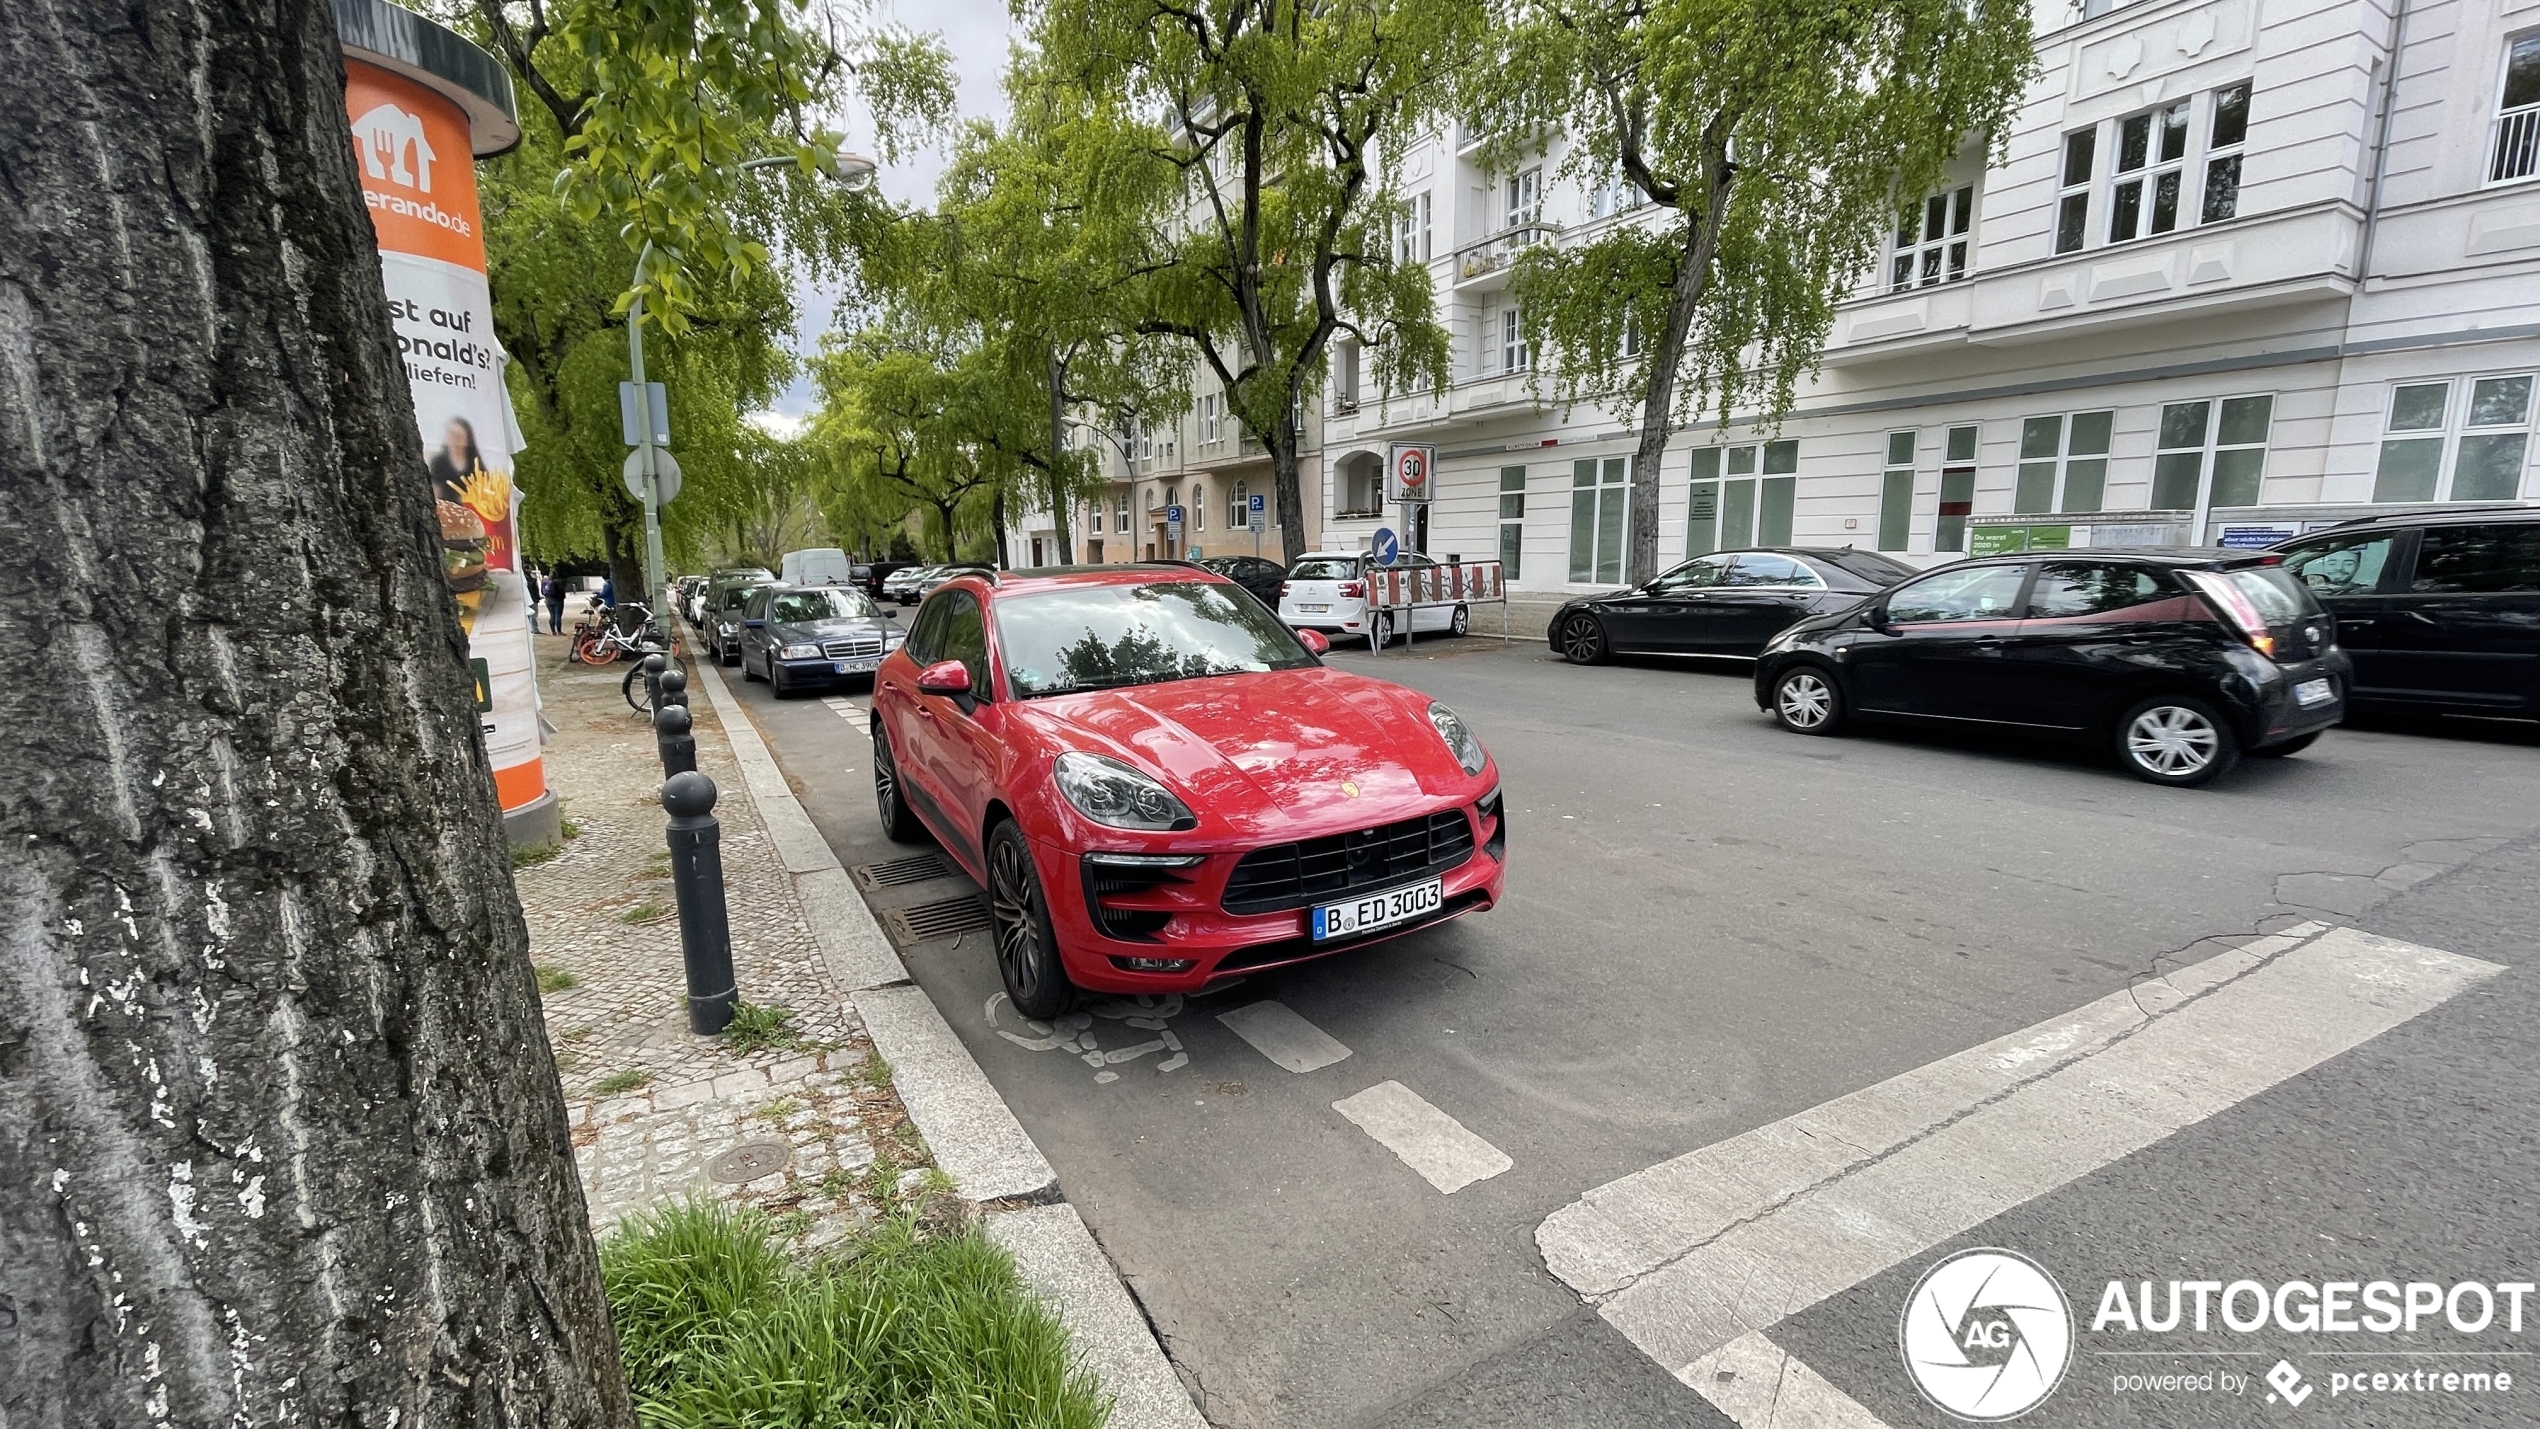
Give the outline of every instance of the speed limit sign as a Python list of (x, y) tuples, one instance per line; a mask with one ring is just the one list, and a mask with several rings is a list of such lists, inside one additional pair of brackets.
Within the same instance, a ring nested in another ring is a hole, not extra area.
[(1389, 450), (1388, 472), (1391, 500), (1397, 503), (1421, 503), (1433, 499), (1435, 448), (1432, 444), (1394, 443)]

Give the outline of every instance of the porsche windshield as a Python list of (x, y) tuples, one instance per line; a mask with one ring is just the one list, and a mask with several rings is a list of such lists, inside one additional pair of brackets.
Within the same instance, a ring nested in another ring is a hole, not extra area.
[(1238, 588), (1214, 582), (1178, 581), (1139, 585), (1092, 585), (996, 601), (992, 607), (1012, 694), (1024, 698), (1191, 678), (1304, 667), (1316, 663), (1291, 632), (1257, 601), (1243, 598)]

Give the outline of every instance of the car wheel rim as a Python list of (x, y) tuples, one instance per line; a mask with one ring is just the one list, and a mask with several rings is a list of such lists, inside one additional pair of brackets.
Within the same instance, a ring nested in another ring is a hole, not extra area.
[(2181, 706), (2164, 706), (2142, 712), (2128, 730), (2128, 753), (2139, 765), (2155, 773), (2170, 776), (2195, 774), (2211, 764), (2220, 745), (2220, 732), (2199, 712)]
[(1572, 622), (1565, 633), (1564, 654), (1570, 659), (1583, 662), (1593, 658), (1597, 651), (1597, 640), (1595, 628), (1591, 621), (1583, 618)]
[(1785, 721), (1797, 728), (1813, 728), (1823, 723), (1830, 713), (1832, 704), (1831, 691), (1821, 678), (1812, 674), (1802, 674), (1786, 679), (1780, 687), (1778, 706)]
[(997, 845), (993, 858), (991, 900), (996, 929), (1000, 969), (1017, 998), (1033, 998), (1041, 987), (1037, 915), (1037, 889), (1023, 860), (1027, 855), (1018, 842), (1010, 839)]
[(896, 777), (887, 742), (877, 740), (874, 769), (875, 787), (880, 812), (886, 823), (892, 819), (897, 799)]

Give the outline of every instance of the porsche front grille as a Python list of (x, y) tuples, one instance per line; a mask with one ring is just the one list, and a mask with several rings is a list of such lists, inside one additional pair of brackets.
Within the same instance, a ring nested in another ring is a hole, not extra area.
[(1420, 874), (1453, 868), (1473, 854), (1471, 822), (1460, 808), (1369, 829), (1260, 849), (1244, 855), (1230, 876), (1220, 904), (1230, 914), (1253, 914), (1305, 907), (1349, 892), (1389, 886)]

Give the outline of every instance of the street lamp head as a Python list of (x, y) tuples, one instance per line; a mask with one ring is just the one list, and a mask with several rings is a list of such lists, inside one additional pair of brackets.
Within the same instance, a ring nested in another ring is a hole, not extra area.
[(849, 189), (861, 187), (872, 180), (877, 168), (875, 161), (866, 156), (841, 149), (833, 152), (826, 166), (828, 174)]

